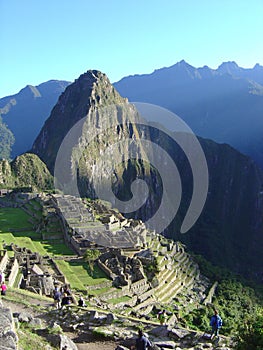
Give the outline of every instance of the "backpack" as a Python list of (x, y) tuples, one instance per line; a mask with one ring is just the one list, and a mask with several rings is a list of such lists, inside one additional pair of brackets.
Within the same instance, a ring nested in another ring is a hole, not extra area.
[(222, 324), (223, 322), (220, 316), (218, 314), (217, 317), (217, 321), (216, 319), (217, 325), (217, 327), (220, 328), (222, 327)]

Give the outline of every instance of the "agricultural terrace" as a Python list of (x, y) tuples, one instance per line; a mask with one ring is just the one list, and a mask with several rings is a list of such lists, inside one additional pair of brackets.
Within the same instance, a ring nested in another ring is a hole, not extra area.
[(33, 252), (37, 252), (41, 255), (44, 256), (48, 255), (56, 259), (57, 264), (61, 271), (65, 276), (72, 288), (81, 291), (85, 291), (87, 286), (100, 284), (108, 280), (105, 274), (95, 265), (92, 271), (87, 263), (81, 260), (75, 261), (66, 261), (60, 258), (64, 256), (75, 256), (74, 252), (63, 242), (63, 237), (61, 234), (61, 239), (51, 239), (55, 232), (44, 232), (46, 239), (50, 234), (50, 239), (43, 240), (42, 237), (43, 232), (37, 232), (34, 230), (34, 226), (42, 217), (42, 209), (39, 203), (31, 203), (30, 211), (35, 210), (34, 216), (29, 214), (20, 208), (0, 208), (0, 250), (5, 245), (9, 255), (10, 256), (14, 255), (10, 247), (11, 243), (15, 244), (20, 247), (25, 247), (29, 249)]

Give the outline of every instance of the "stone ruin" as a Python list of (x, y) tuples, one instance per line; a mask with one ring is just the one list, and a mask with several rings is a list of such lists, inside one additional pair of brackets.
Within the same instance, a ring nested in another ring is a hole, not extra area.
[(42, 295), (43, 294), (48, 296), (52, 295), (54, 288), (54, 281), (60, 280), (62, 283), (66, 283), (64, 277), (56, 267), (56, 265), (54, 261), (48, 257), (42, 257), (39, 253), (33, 252), (30, 249), (17, 247), (16, 245), (11, 245), (12, 249), (14, 253), (15, 258), (18, 262), (19, 267), (22, 269), (22, 274), (23, 276), (20, 282), (20, 287), (34, 292)]
[[(79, 255), (83, 255), (87, 248), (103, 248), (107, 247), (138, 251), (145, 246), (146, 242), (147, 229), (143, 223), (138, 220), (134, 222), (125, 218), (115, 210), (110, 209), (98, 201), (92, 202), (85, 205), (81, 199), (68, 195), (52, 195), (52, 200), (57, 212), (63, 223), (65, 239), (71, 244), (73, 248)], [(94, 216), (99, 216), (98, 221)]]
[(124, 286), (128, 286), (130, 287), (132, 283), (142, 280), (146, 279), (141, 261), (136, 258), (132, 258), (121, 254), (121, 250), (111, 250), (103, 254), (99, 257), (98, 262), (99, 267), (113, 280), (113, 284), (117, 287)]

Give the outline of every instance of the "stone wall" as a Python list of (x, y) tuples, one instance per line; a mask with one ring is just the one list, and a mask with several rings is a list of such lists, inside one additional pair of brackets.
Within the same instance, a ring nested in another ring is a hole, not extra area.
[(0, 253), (0, 271), (4, 271), (6, 268), (8, 261), (8, 255), (6, 250), (1, 250)]
[(105, 273), (110, 279), (114, 280), (116, 277), (116, 275), (112, 273), (112, 272), (99, 258), (97, 262), (97, 263), (100, 269), (105, 272)]
[(88, 292), (89, 291), (92, 291), (98, 289), (112, 287), (112, 282), (110, 281), (106, 281), (108, 282), (104, 282), (97, 285), (91, 285), (87, 287)]
[(130, 285), (130, 290), (132, 294), (136, 294), (139, 295), (143, 293), (147, 290), (149, 289), (149, 285), (146, 279), (142, 279), (140, 280), (135, 282)]
[(17, 259), (15, 258), (12, 266), (11, 269), (10, 273), (8, 277), (8, 285), (12, 287), (14, 284), (19, 271), (19, 265)]

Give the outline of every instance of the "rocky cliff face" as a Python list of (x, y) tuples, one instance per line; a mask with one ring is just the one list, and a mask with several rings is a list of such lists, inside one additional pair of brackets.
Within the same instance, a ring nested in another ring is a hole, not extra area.
[[(38, 155), (47, 165), (51, 172), (55, 173), (56, 178), (65, 191), (70, 185), (71, 178), (77, 177), (78, 187), (77, 192), (84, 196), (96, 197), (97, 185), (107, 187), (110, 179), (116, 191), (122, 192), (121, 197), (125, 198), (131, 194), (126, 185), (128, 180), (138, 177), (146, 178), (150, 186), (154, 187), (153, 180), (148, 176), (151, 170), (150, 166), (146, 164), (147, 158), (140, 141), (141, 133), (135, 124), (138, 114), (134, 106), (130, 105), (126, 99), (122, 98), (110, 83), (105, 74), (97, 71), (88, 71), (67, 88), (60, 98), (33, 145), (32, 151)], [(132, 139), (135, 141), (131, 156), (130, 152)], [(56, 156), (59, 165), (55, 168)]]

